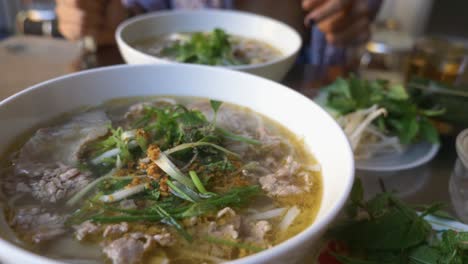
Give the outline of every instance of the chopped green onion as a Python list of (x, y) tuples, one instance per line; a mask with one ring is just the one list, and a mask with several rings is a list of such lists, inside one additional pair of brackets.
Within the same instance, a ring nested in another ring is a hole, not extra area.
[(211, 196), (216, 196), (217, 194), (210, 192), (207, 191), (203, 185), (201, 181), (195, 171), (190, 171), (189, 174), (192, 180), (195, 185), (195, 186), (200, 193)]
[(161, 152), (159, 157), (155, 162), (160, 168), (172, 178), (177, 181), (186, 186), (190, 188), (193, 188), (194, 186), (191, 180), (182, 173), (170, 160), (163, 152)]
[(190, 202), (195, 203), (195, 200), (191, 198), (188, 194), (185, 193), (173, 183), (168, 179), (167, 182), (168, 185), (171, 189), (173, 191), (177, 194), (177, 196)]
[(108, 179), (112, 178), (116, 171), (116, 169), (113, 169), (105, 175), (97, 179), (90, 183), (85, 187), (77, 193), (71, 198), (66, 202), (67, 207), (68, 206), (73, 206), (90, 191), (94, 188), (100, 183), (105, 180)]
[(195, 142), (191, 143), (186, 143), (182, 144), (167, 150), (163, 152), (168, 155), (169, 155), (176, 152), (181, 151), (188, 148), (193, 148), (201, 146), (209, 146), (219, 150), (227, 154), (231, 155), (235, 157), (240, 158), (239, 154), (235, 153), (224, 148), (218, 145), (212, 143), (206, 142)]
[(157, 221), (161, 221), (162, 217), (158, 215), (124, 215), (110, 216), (98, 215), (90, 218), (91, 221), (99, 223), (113, 223), (128, 222), (149, 221), (155, 222)]
[(215, 129), (225, 137), (226, 138), (235, 141), (243, 142), (254, 145), (262, 145), (262, 143), (261, 141), (250, 138), (245, 137), (238, 135), (237, 135), (229, 131), (218, 127), (218, 128)]
[(110, 203), (120, 201), (126, 198), (139, 193), (143, 192), (145, 189), (146, 183), (144, 183), (128, 188), (124, 188), (117, 191), (113, 193), (108, 195), (104, 195), (99, 198), (99, 200), (106, 203)]
[(166, 211), (160, 206), (156, 204), (155, 203), (154, 208), (155, 208), (157, 213), (159, 213), (163, 219), (160, 221), (162, 222), (169, 225), (173, 226), (186, 240), (190, 242), (193, 240), (191, 236), (175, 219)]
[(110, 172), (103, 176), (97, 179), (90, 183), (71, 198), (66, 202), (67, 207), (68, 206), (73, 206), (89, 192), (93, 189), (100, 183), (108, 179), (114, 179), (123, 180), (132, 179), (136, 177), (142, 178), (147, 176), (117, 176), (119, 177), (114, 176), (116, 169), (114, 169), (110, 171)]

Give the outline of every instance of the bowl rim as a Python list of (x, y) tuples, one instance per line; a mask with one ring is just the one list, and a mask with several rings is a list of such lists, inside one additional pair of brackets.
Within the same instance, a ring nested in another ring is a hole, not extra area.
[[(48, 85), (69, 79), (99, 72), (114, 71), (129, 68), (145, 68), (149, 67), (160, 68), (178, 68), (182, 67), (188, 70), (195, 70), (212, 71), (213, 74), (230, 72), (230, 74), (241, 75), (246, 75), (254, 81), (268, 82), (273, 85), (287, 89), (287, 93), (292, 93), (301, 98), (316, 106), (316, 111), (320, 111), (326, 116), (332, 120), (332, 125), (341, 135), (347, 144), (341, 152), (346, 152), (349, 158), (347, 165), (350, 169), (345, 179), (344, 191), (339, 198), (335, 200), (331, 207), (320, 219), (316, 219), (304, 230), (292, 237), (268, 249), (239, 259), (226, 262), (231, 264), (254, 263), (271, 259), (277, 256), (283, 255), (304, 243), (316, 234), (320, 234), (334, 221), (345, 204), (350, 194), (354, 181), (355, 167), (352, 149), (350, 144), (342, 129), (330, 115), (317, 104), (299, 92), (284, 85), (265, 78), (248, 73), (230, 70), (219, 67), (191, 64), (147, 64), (131, 65), (123, 64), (86, 70), (61, 76), (36, 84), (8, 97), (0, 102), (0, 109), (6, 105), (14, 102), (18, 98)], [(57, 260), (36, 254), (0, 237), (0, 249), (3, 249), (10, 254), (20, 254), (32, 263), (50, 264), (55, 263), (64, 263)]]
[[(231, 14), (245, 16), (262, 19), (284, 27), (293, 34), (297, 44), (292, 51), (277, 58), (262, 63), (231, 66), (211, 65), (213, 67), (217, 67), (236, 70), (248, 70), (270, 66), (292, 58), (298, 54), (303, 44), (303, 40), (299, 32), (287, 24), (283, 22), (270, 17), (249, 12), (242, 11), (221, 9), (205, 8), (206, 9), (192, 10), (166, 10), (150, 12), (146, 14), (139, 15), (124, 21), (116, 28), (115, 37), (118, 45), (138, 53), (138, 55), (145, 57), (146, 59), (159, 60), (166, 63), (181, 64), (196, 64), (194, 63), (185, 63), (169, 60), (148, 54), (133, 47), (126, 41), (124, 39), (122, 35), (123, 31), (129, 26), (140, 21), (149, 20), (156, 17), (163, 17), (190, 14)], [(277, 49), (275, 46), (268, 43), (270, 45)], [(123, 53), (120, 48), (118, 49)]]

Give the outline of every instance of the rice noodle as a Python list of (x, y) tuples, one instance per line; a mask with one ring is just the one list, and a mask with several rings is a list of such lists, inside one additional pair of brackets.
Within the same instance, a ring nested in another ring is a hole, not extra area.
[(108, 203), (113, 202), (119, 201), (138, 193), (143, 192), (145, 189), (146, 183), (142, 184), (119, 190), (109, 195), (104, 195), (99, 198), (100, 201)]
[(287, 208), (278, 208), (274, 209), (258, 213), (248, 216), (249, 219), (256, 220), (261, 220), (274, 218), (278, 217), (282, 215), (286, 209)]
[(303, 166), (304, 169), (312, 172), (320, 172), (322, 170), (321, 165), (317, 163), (318, 164), (310, 165)]
[(296, 206), (292, 206), (294, 207), (289, 208), (279, 225), (279, 230), (283, 232), (287, 230), (289, 227), (294, 221), (296, 217), (300, 214), (300, 209)]
[(208, 255), (203, 254), (193, 251), (186, 250), (180, 249), (180, 252), (184, 254), (192, 257), (198, 259), (202, 260), (206, 260), (210, 261), (214, 263), (220, 263), (227, 262), (228, 260)]

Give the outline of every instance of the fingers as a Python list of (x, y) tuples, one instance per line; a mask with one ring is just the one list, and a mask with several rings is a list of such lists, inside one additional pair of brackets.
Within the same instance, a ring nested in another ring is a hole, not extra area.
[(326, 36), (327, 42), (338, 46), (351, 45), (355, 45), (360, 44), (368, 40), (370, 33), (370, 23), (368, 17), (361, 17), (344, 30), (340, 32), (334, 33), (327, 33)]
[(318, 23), (342, 10), (346, 11), (352, 6), (353, 0), (328, 0), (330, 1), (325, 1), (324, 3), (317, 6), (305, 17), (305, 24), (309, 24), (312, 20)]
[(325, 33), (336, 33), (340, 32), (344, 30), (356, 20), (362, 17), (368, 17), (368, 7), (366, 1), (357, 1), (352, 7), (352, 9), (348, 13), (342, 9), (328, 18), (319, 23), (318, 26), (321, 31)]
[(114, 45), (116, 41), (115, 38), (114, 31), (110, 30), (102, 30), (99, 35), (95, 36), (94, 37), (97, 44), (97, 45), (102, 46), (110, 45)]
[(305, 21), (307, 25), (312, 18), (316, 22), (318, 27), (321, 32), (325, 33), (326, 38), (329, 43), (340, 46), (345, 45), (356, 45), (367, 41), (370, 35), (370, 23), (368, 5), (367, 0), (330, 0), (326, 1), (318, 0), (304, 0), (302, 4), (304, 8), (311, 8), (312, 11), (306, 16)]
[(95, 27), (102, 23), (102, 16), (100, 13), (73, 8), (64, 6), (62, 7), (57, 7), (56, 12), (58, 17), (59, 23), (63, 23), (74, 24), (84, 27)]
[(56, 6), (59, 7), (66, 7), (79, 9), (87, 11), (93, 11), (98, 12), (102, 11), (104, 7), (102, 1), (98, 0), (56, 0)]
[(98, 31), (102, 24), (102, 15), (104, 8), (100, 1), (78, 0), (57, 0), (56, 12), (58, 19), (58, 25), (60, 33), (66, 38), (70, 40), (77, 40), (86, 35), (98, 36)]
[(313, 9), (317, 7), (325, 2), (325, 0), (303, 0), (302, 2), (302, 6), (303, 10), (307, 11), (311, 11)]
[(87, 35), (95, 37), (99, 35), (99, 29), (96, 27), (83, 27), (76, 24), (70, 23), (58, 23), (58, 28), (60, 32), (66, 39), (74, 41), (78, 40)]

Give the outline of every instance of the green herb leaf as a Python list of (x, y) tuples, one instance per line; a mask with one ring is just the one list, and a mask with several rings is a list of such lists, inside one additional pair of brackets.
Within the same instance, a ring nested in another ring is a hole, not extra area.
[(388, 91), (387, 94), (390, 99), (399, 100), (405, 100), (409, 99), (409, 95), (408, 94), (403, 86), (404, 85), (392, 85), (394, 86), (390, 86)]
[(210, 33), (203, 33), (199, 32), (192, 35), (189, 41), (180, 43), (176, 43), (166, 48), (162, 51), (162, 55), (173, 57), (180, 62), (193, 63), (211, 65), (236, 65), (248, 63), (239, 60), (234, 57), (231, 43), (228, 35), (222, 29), (215, 29)]
[(219, 109), (223, 102), (215, 100), (210, 100), (210, 104), (215, 114), (217, 113)]
[(401, 85), (390, 85), (389, 82), (381, 80), (371, 81), (360, 79), (351, 75), (348, 79), (339, 78), (332, 84), (324, 88), (321, 92), (317, 100), (325, 107), (327, 111), (337, 118), (361, 110), (368, 109), (373, 105), (386, 110), (387, 114), (385, 117), (379, 117), (373, 121), (374, 126), (386, 135), (397, 135), (401, 143), (405, 145), (410, 144), (422, 139), (434, 143), (438, 142), (437, 131), (432, 124), (428, 122), (427, 117), (439, 115), (445, 110), (441, 108), (437, 108), (429, 110), (425, 109), (420, 109), (415, 99), (408, 94), (405, 88)]

